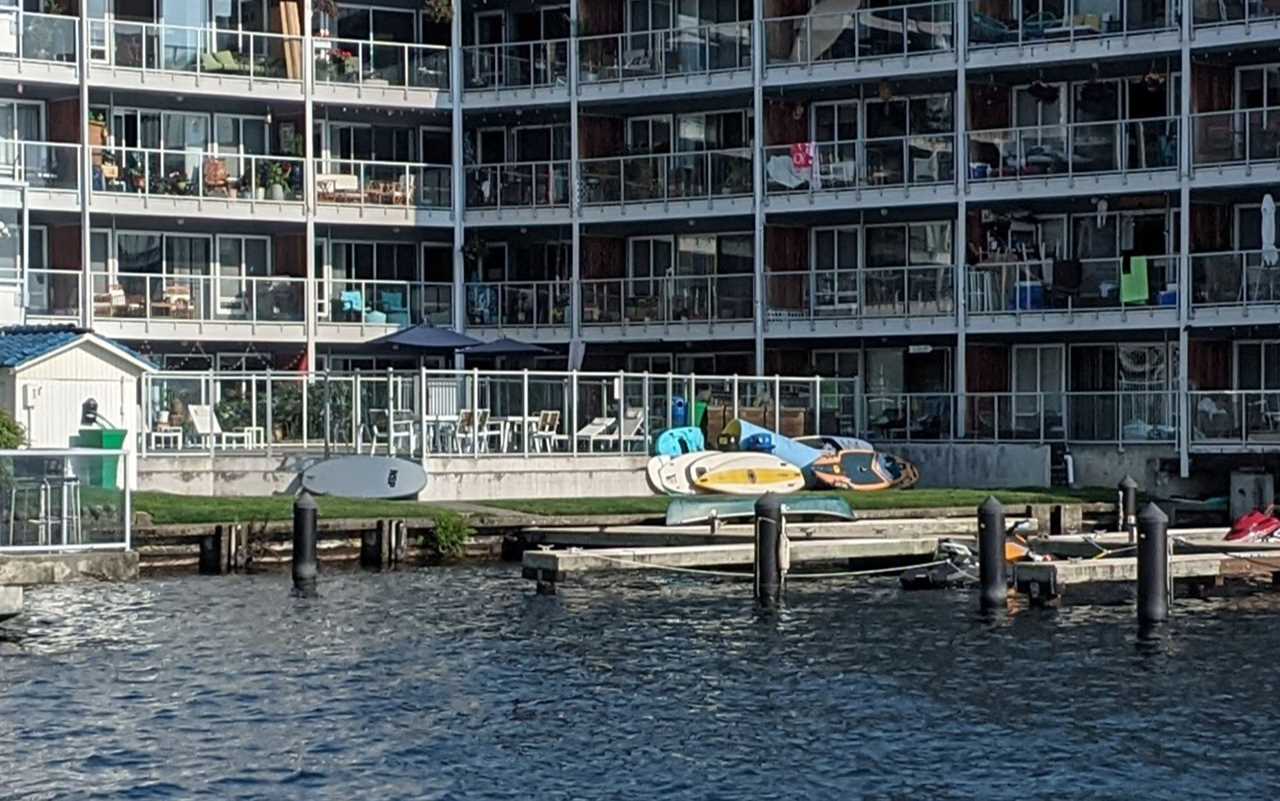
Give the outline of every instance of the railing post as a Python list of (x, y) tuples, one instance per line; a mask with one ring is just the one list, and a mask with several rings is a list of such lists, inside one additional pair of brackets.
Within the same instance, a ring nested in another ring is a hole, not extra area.
[(625, 452), (625, 440), (624, 429), (626, 417), (625, 394), (625, 372), (621, 370), (618, 373), (617, 394), (616, 403), (617, 407), (616, 420), (619, 449), (619, 456)]
[(471, 376), (472, 390), (471, 394), (472, 400), (472, 446), (473, 457), (478, 459), (479, 453), (480, 439), (481, 433), (479, 423), (479, 401), (478, 397), (479, 387), (479, 373), (478, 368), (473, 367), (471, 371)]
[(530, 417), (529, 396), (529, 372), (526, 367), (522, 372), (522, 410), (520, 427), (522, 434), (522, 454), (526, 459), (529, 455), (529, 441), (528, 430)]
[(308, 446), (309, 434), (308, 426), (309, 418), (309, 398), (310, 378), (313, 374), (313, 365), (308, 365), (307, 372), (301, 373), (301, 438), (302, 446), (304, 453)]
[(666, 421), (666, 428), (672, 428), (673, 427), (674, 383), (673, 374), (669, 372), (666, 375), (666, 396), (667, 400)]
[(781, 405), (782, 401), (781, 390), (781, 379), (779, 375), (775, 374), (774, 381), (774, 431), (781, 434)]
[(272, 452), (272, 441), (274, 436), (273, 415), (273, 385), (272, 370), (268, 368), (266, 374), (266, 421), (264, 435), (267, 454), (269, 457)]
[(733, 407), (733, 415), (736, 420), (739, 416), (739, 411), (740, 405), (739, 398), (740, 384), (738, 374), (735, 373), (732, 377)]
[(427, 464), (428, 449), (427, 444), (427, 401), (428, 395), (427, 374), (425, 366), (420, 365), (419, 370), (419, 427), (420, 463), (425, 472)]
[(571, 439), (571, 454), (576, 457), (578, 450), (578, 442), (577, 431), (579, 430), (578, 409), (578, 379), (579, 371), (575, 369), (570, 373), (570, 386), (571, 390), (570, 405), (569, 409), (570, 413), (570, 423), (566, 428), (566, 432), (572, 432)]
[(814, 423), (813, 434), (820, 435), (822, 430), (821, 417), (821, 376), (815, 376), (813, 380), (813, 401)]

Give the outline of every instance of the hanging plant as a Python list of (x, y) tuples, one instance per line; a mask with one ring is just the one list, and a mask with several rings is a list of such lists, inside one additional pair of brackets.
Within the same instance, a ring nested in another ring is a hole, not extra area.
[(423, 0), (422, 10), (425, 16), (432, 21), (442, 23), (451, 21), (453, 17), (453, 11), (452, 0)]
[(337, 14), (337, 5), (336, 0), (314, 0), (313, 9), (314, 13), (326, 16), (332, 18), (336, 18)]

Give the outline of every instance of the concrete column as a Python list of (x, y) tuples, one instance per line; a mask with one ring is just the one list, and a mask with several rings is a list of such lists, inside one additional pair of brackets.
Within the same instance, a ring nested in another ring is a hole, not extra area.
[(306, 337), (305, 350), (308, 370), (316, 370), (316, 342), (318, 334), (318, 304), (315, 255), (316, 239), (315, 221), (316, 203), (315, 181), (316, 165), (314, 147), (314, 48), (312, 37), (313, 0), (303, 0), (303, 55), (302, 59), (304, 90), (304, 149), (305, 249), (304, 316)]
[(958, 17), (955, 22), (956, 29), (957, 61), (955, 100), (953, 104), (956, 136), (954, 144), (957, 196), (955, 231), (953, 237), (953, 258), (954, 264), (953, 285), (957, 331), (953, 364), (955, 400), (953, 431), (957, 437), (965, 436), (967, 404), (966, 395), (967, 372), (966, 361), (967, 339), (967, 195), (968, 173), (967, 142), (967, 23)]
[(754, 235), (753, 239), (754, 291), (753, 315), (754, 329), (755, 373), (762, 376), (765, 371), (765, 330), (767, 295), (765, 253), (765, 225), (766, 219), (764, 207), (765, 187), (764, 162), (764, 114), (763, 85), (765, 56), (764, 43), (764, 15), (763, 0), (753, 0), (752, 51), (753, 103), (753, 179)]
[(578, 49), (580, 24), (578, 0), (570, 0), (570, 39), (568, 49), (568, 86), (570, 97), (570, 151), (571, 170), (570, 174), (571, 256), (570, 334), (571, 338), (570, 353), (581, 340), (581, 320), (582, 298), (581, 273), (581, 228), (580, 215), (581, 193), (579, 117), (578, 68), (579, 53)]
[[(463, 103), (462, 99), (464, 82), (463, 72), (462, 29), (463, 3), (459, 0), (453, 0), (450, 51), (450, 98), (451, 106), (453, 217), (453, 326), (456, 331), (464, 331), (466, 326), (465, 262), (463, 249), (465, 244), (464, 212), (465, 208), (465, 180), (463, 143), (464, 139)], [(457, 356), (459, 366), (463, 357)]]
[[(86, 7), (82, 6), (79, 18), (79, 43), (77, 65), (79, 84), (80, 170), (80, 243), (81, 261), (80, 324), (83, 328), (92, 330), (93, 325), (93, 298), (91, 268), (91, 215), (92, 157), (89, 140), (89, 90), (88, 83), (89, 57), (89, 19)], [(22, 303), (25, 310), (27, 299), (23, 293)], [(28, 204), (24, 194), (24, 208)], [(27, 237), (27, 231), (24, 227), (23, 236)]]

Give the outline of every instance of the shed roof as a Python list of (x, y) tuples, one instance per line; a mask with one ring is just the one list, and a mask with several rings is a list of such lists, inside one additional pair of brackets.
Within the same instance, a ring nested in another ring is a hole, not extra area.
[(121, 344), (78, 327), (53, 325), (49, 326), (11, 326), (0, 329), (0, 368), (19, 368), (49, 356), (82, 340), (87, 340), (122, 357), (144, 371), (156, 369), (153, 364), (135, 352)]

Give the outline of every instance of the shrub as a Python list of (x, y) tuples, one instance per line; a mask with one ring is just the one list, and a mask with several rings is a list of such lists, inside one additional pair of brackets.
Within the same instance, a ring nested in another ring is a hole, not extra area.
[(25, 432), (20, 424), (13, 419), (8, 413), (0, 411), (0, 449), (13, 449), (18, 448), (25, 444), (26, 440)]
[(451, 512), (441, 510), (434, 513), (435, 524), (426, 546), (434, 548), (439, 557), (447, 559), (461, 557), (473, 531), (461, 516)]

